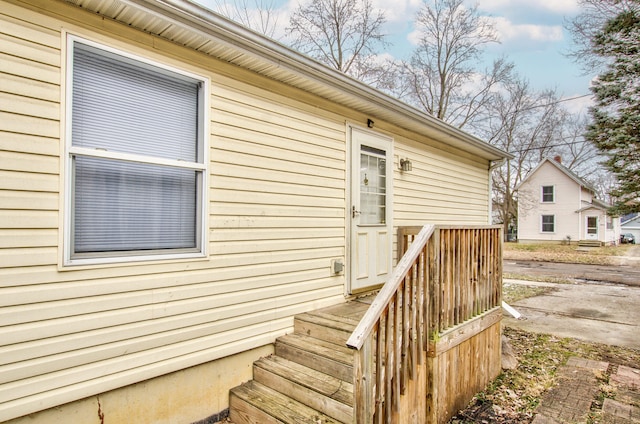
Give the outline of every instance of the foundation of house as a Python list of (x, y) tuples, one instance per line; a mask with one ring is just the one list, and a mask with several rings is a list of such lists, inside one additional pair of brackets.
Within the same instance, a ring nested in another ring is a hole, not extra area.
[(213, 422), (213, 417), (226, 412), (229, 406), (229, 389), (251, 379), (253, 362), (274, 352), (273, 344), (262, 347), (131, 385), (8, 421), (3, 424), (65, 424), (72, 423), (94, 424), (117, 423), (143, 423), (166, 424), (208, 422)]

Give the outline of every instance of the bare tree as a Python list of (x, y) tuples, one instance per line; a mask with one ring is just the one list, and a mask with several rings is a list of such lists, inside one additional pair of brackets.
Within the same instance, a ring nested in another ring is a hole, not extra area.
[[(494, 97), (484, 129), (486, 138), (489, 142), (514, 155), (514, 159), (505, 162), (503, 166), (495, 170), (492, 177), (493, 198), (500, 220), (503, 224), (505, 236), (509, 231), (509, 227), (517, 221), (517, 207), (515, 189), (527, 174), (545, 157), (551, 154), (553, 147), (561, 143), (560, 129), (563, 123), (561, 110), (555, 92), (551, 91), (536, 93), (531, 90), (527, 81), (516, 78), (510, 82)], [(530, 197), (525, 193), (520, 193), (518, 200), (525, 209)]]
[(216, 8), (217, 12), (228, 18), (237, 22), (246, 27), (263, 34), (271, 38), (276, 38), (278, 26), (278, 15), (275, 0), (235, 0), (232, 2), (227, 2), (223, 0), (216, 0)]
[(498, 41), (496, 32), (491, 24), (479, 15), (476, 7), (467, 8), (464, 4), (464, 0), (426, 0), (416, 16), (416, 27), (421, 31), (421, 38), (410, 62), (405, 65), (405, 80), (409, 85), (410, 101), (436, 117), (462, 128), (476, 118), (493, 97), (495, 87), (509, 78), (513, 65), (504, 60), (495, 61), (491, 69), (485, 70), (477, 69), (484, 45)]
[(618, 186), (617, 180), (614, 174), (607, 171), (600, 163), (595, 172), (590, 173), (588, 181), (595, 190), (598, 198), (610, 204), (614, 204), (616, 199), (611, 194)]
[(298, 6), (291, 16), (287, 34), (291, 37), (293, 47), (327, 65), (371, 85), (389, 84), (384, 74), (388, 69), (386, 62), (375, 56), (388, 44), (382, 31), (382, 27), (385, 22), (384, 12), (374, 9), (371, 0), (313, 0)]
[(560, 111), (563, 124), (560, 129), (560, 143), (553, 147), (553, 155), (561, 156), (563, 165), (584, 179), (590, 182), (592, 175), (595, 180), (597, 174), (603, 169), (600, 165), (601, 158), (596, 147), (584, 138), (584, 131), (589, 121), (583, 116), (571, 114), (563, 110)]

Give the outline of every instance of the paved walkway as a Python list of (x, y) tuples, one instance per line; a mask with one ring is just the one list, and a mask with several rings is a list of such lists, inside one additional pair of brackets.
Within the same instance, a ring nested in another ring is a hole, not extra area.
[(522, 319), (517, 320), (505, 313), (503, 323), (508, 326), (534, 332), (552, 334), (562, 337), (569, 337), (606, 344), (640, 349), (640, 291), (640, 287), (609, 285), (579, 284), (558, 284), (533, 282), (505, 279), (503, 284), (542, 287), (552, 289), (547, 293), (515, 302), (510, 305), (522, 314)]
[(592, 422), (606, 424), (635, 424), (640, 423), (640, 370), (599, 361), (595, 361), (572, 357), (567, 363), (558, 370), (558, 385), (547, 392), (536, 410), (536, 416), (531, 424), (591, 423)]

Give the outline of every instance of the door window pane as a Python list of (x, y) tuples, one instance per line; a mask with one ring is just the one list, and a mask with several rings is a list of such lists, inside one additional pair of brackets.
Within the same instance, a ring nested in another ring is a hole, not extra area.
[(360, 205), (361, 211), (360, 224), (367, 225), (381, 225), (386, 223), (386, 187), (387, 181), (385, 152), (380, 150), (362, 146), (360, 160)]
[(587, 234), (597, 234), (598, 228), (597, 230), (598, 225), (598, 221), (597, 217), (587, 217)]

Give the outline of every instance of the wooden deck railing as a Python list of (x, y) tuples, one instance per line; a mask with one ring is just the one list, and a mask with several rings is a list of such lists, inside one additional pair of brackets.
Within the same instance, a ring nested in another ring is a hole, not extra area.
[(402, 255), (395, 269), (348, 340), (347, 345), (357, 351), (354, 357), (354, 419), (356, 423), (390, 423), (400, 407), (401, 399), (409, 382), (416, 379), (416, 373), (431, 342), (444, 331), (476, 316), (499, 306), (501, 301), (501, 228), (492, 226), (457, 227), (428, 225), (423, 227), (402, 227), (398, 229), (398, 256)]

